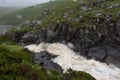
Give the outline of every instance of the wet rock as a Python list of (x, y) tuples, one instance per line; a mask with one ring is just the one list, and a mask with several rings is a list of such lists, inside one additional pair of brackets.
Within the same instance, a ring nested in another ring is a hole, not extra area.
[(34, 61), (41, 65), (42, 66), (47, 70), (57, 70), (61, 75), (63, 73), (63, 69), (56, 63), (55, 63), (51, 60), (56, 57), (58, 56), (56, 55), (54, 55), (46, 51), (40, 51), (42, 52), (35, 53), (34, 56)]
[(120, 45), (114, 44), (113, 46), (112, 42), (110, 46), (110, 44), (94, 47), (89, 49), (88, 53), (88, 57), (91, 58), (93, 58), (100, 61), (105, 62), (108, 64), (112, 64), (111, 63), (119, 67), (120, 67), (119, 61), (120, 63), (120, 57), (119, 59), (120, 55)]
[(44, 61), (49, 60), (47, 61), (51, 60), (51, 59), (56, 57), (57, 56), (53, 55), (50, 53), (46, 51), (42, 51), (40, 52), (35, 54), (35, 61), (39, 64), (44, 63)]
[(120, 57), (119, 59), (120, 55), (120, 46), (115, 44), (116, 45), (107, 45), (107, 50), (108, 56), (110, 56), (114, 59), (120, 61)]
[(22, 41), (24, 44), (28, 44), (35, 43), (37, 35), (34, 34), (36, 33), (29, 32), (27, 33), (22, 37)]
[[(110, 19), (113, 16), (111, 14), (106, 14), (106, 18), (92, 18), (92, 17), (90, 17), (90, 23), (88, 23), (85, 28), (76, 28), (76, 27), (73, 27), (69, 24), (62, 22), (61, 23), (58, 23), (54, 26), (52, 28), (49, 28), (47, 27), (45, 28), (45, 27), (41, 28), (40, 32), (36, 34), (36, 33), (28, 33), (26, 35), (24, 35), (24, 38), (23, 38), (24, 42), (26, 41), (26, 44), (27, 42), (32, 42), (33, 43), (33, 42), (40, 43), (40, 42), (49, 42), (49, 43), (60, 42), (64, 44), (71, 43), (73, 44), (73, 47), (72, 47), (68, 45), (72, 49), (81, 55), (85, 56), (85, 57), (90, 57), (96, 59), (97, 60), (105, 62), (106, 61), (106, 59), (109, 59), (107, 57), (112, 57), (116, 61), (116, 59), (119, 59), (115, 56), (112, 53), (115, 53), (118, 54), (118, 51), (113, 49), (110, 50), (111, 52), (108, 52), (108, 47), (103, 47), (103, 46), (109, 45), (109, 44), (116, 44), (117, 43), (117, 44), (120, 44), (120, 37), (119, 36), (120, 36), (120, 33), (119, 34), (120, 30), (119, 30), (119, 22), (118, 22), (116, 24), (112, 22), (110, 20), (107, 21), (107, 19)], [(37, 60), (39, 63), (40, 64), (44, 66), (44, 63), (45, 65), (49, 64), (50, 65), (51, 64), (50, 61), (51, 61), (51, 59), (54, 57), (51, 57), (51, 55), (45, 53), (45, 55), (41, 55), (41, 54), (40, 55), (39, 54), (38, 55), (36, 54), (38, 58), (38, 60)], [(45, 55), (49, 55), (49, 56), (45, 56)], [(115, 57), (112, 57), (112, 55)], [(42, 57), (42, 56), (45, 56), (45, 57)], [(96, 48), (95, 46), (97, 46)], [(40, 59), (39, 57), (41, 57)], [(47, 67), (46, 65), (45, 67)]]
[(97, 60), (101, 61), (105, 61), (107, 57), (107, 53), (105, 49), (101, 47), (95, 47), (90, 49), (89, 48), (88, 55), (88, 56)]
[(50, 37), (54, 37), (55, 35), (55, 34), (52, 30), (48, 29), (47, 32), (47, 36)]
[(119, 37), (120, 35), (120, 23), (116, 23), (117, 33), (118, 31)]
[(107, 50), (108, 58), (106, 59), (106, 63), (111, 64), (111, 63), (117, 66), (118, 67), (120, 67), (120, 45), (114, 44), (116, 45), (107, 45)]
[(51, 61), (45, 61), (43, 65), (43, 67), (47, 70), (54, 70), (59, 71), (57, 72), (61, 75), (63, 75), (63, 70), (58, 64)]

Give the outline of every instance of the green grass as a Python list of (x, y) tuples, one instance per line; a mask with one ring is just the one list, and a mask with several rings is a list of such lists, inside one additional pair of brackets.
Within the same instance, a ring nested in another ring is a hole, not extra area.
[(68, 70), (68, 73), (65, 73), (66, 78), (70, 80), (97, 80), (89, 74), (85, 72), (80, 71), (76, 71)]
[(4, 45), (11, 51), (15, 51), (22, 50), (24, 48), (22, 46), (14, 45)]
[[(113, 1), (107, 1), (103, 3), (98, 5), (98, 6), (96, 6), (90, 7), (93, 9), (86, 11), (82, 10), (80, 7), (81, 3), (82, 4), (84, 3), (79, 2), (79, 1), (75, 3), (76, 2), (72, 2), (70, 1), (66, 3), (60, 5), (52, 9), (52, 13), (46, 18), (42, 20), (42, 26), (45, 27), (50, 27), (54, 26), (55, 23), (56, 25), (57, 21), (61, 22), (65, 22), (70, 24), (71, 26), (78, 27), (84, 27), (89, 21), (89, 17), (98, 18), (105, 18), (105, 14), (108, 13), (108, 14), (112, 14), (113, 18), (112, 20), (115, 21), (118, 13), (120, 10), (120, 8), (115, 8), (109, 9), (108, 7), (113, 4), (120, 3), (120, 2), (119, 0), (115, 0)], [(81, 22), (75, 20), (79, 15), (82, 16), (83, 16), (83, 18)], [(104, 8), (100, 8), (99, 5), (103, 5), (103, 4), (107, 7), (103, 9)], [(98, 17), (97, 15), (96, 17), (96, 13), (102, 13), (102, 15)], [(67, 18), (65, 18), (63, 17), (66, 12), (67, 14)], [(88, 0), (87, 0), (83, 2), (85, 3), (84, 4), (88, 4)], [(71, 18), (74, 20), (72, 21), (70, 21), (66, 19)], [(73, 11), (73, 13), (69, 13), (72, 9)]]
[[(46, 70), (44, 68), (37, 64), (32, 64), (30, 61), (30, 56), (28, 52), (23, 49), (23, 47), (16, 45), (7, 45), (4, 44), (0, 45), (0, 79), (3, 80), (63, 80), (63, 78), (59, 76), (60, 75), (56, 72), (58, 71), (49, 71), (51, 74), (48, 75), (46, 72)], [(78, 72), (74, 71), (70, 73), (66, 73), (65, 76), (71, 80), (95, 80), (92, 76), (87, 73), (83, 72)]]
[[(15, 45), (0, 45), (0, 79), (3, 80), (31, 80), (29, 79), (36, 80), (48, 80), (48, 75), (46, 74), (46, 70), (37, 64), (32, 64), (30, 61), (30, 56), (28, 52), (24, 51), (24, 50), (21, 46)], [(53, 79), (51, 80), (57, 80), (55, 79), (51, 78)], [(57, 75), (56, 76), (57, 78)]]
[[(45, 10), (43, 9), (50, 8), (52, 9), (52, 13), (46, 18), (42, 20), (44, 21), (41, 22), (43, 23), (42, 26), (53, 26), (56, 21), (62, 22), (66, 22), (69, 23), (74, 26), (78, 26), (76, 27), (86, 24), (88, 20), (87, 18), (89, 17), (93, 17), (97, 18), (98, 17), (94, 15), (98, 12), (99, 12), (103, 14), (102, 16), (99, 16), (103, 18), (106, 13), (109, 13), (113, 15), (114, 17), (113, 21), (114, 19), (115, 21), (116, 15), (120, 10), (120, 8), (118, 8), (108, 9), (109, 6), (113, 4), (120, 3), (120, 0), (108, 1), (107, 1), (102, 4), (98, 4), (98, 6), (94, 6), (93, 5), (92, 10), (88, 11), (84, 11), (80, 9), (80, 5), (83, 4), (88, 4), (89, 0), (87, 0), (79, 1), (75, 3), (76, 2), (72, 2), (69, 0), (57, 0), (55, 1), (54, 1), (38, 5), (29, 7), (24, 9), (19, 10), (10, 14), (8, 14), (4, 16), (0, 17), (0, 23), (3, 24), (12, 24), (14, 25), (19, 24), (26, 21), (26, 20), (30, 20), (31, 21), (35, 19), (40, 19), (40, 20), (43, 18), (40, 17), (41, 15), (39, 14)], [(79, 15), (84, 16), (83, 22), (81, 23), (75, 21), (75, 20), (72, 22), (68, 21), (68, 20), (63, 18), (64, 13), (68, 13), (68, 14), (67, 18), (72, 17), (70, 18), (77, 19), (75, 18)], [(21, 19), (17, 19), (16, 16), (17, 15), (22, 15), (23, 18)], [(101, 5), (105, 5), (107, 7), (103, 9), (99, 7)], [(71, 10), (75, 11), (74, 12), (70, 14), (69, 11)], [(69, 10), (68, 8), (69, 6)], [(81, 11), (83, 12), (80, 12)]]
[[(9, 44), (5, 42), (8, 42), (8, 40), (6, 41), (1, 41), (2, 43), (0, 45), (0, 80), (63, 80), (64, 77), (60, 77), (57, 71), (48, 71), (52, 74), (47, 74), (45, 69), (39, 65), (35, 63), (31, 63), (30, 58), (30, 54), (27, 50), (26, 52), (23, 47), (15, 44)], [(71, 79), (69, 80), (84, 80), (88, 79), (90, 80), (94, 80), (92, 76), (91, 77), (88, 73), (82, 72), (78, 72), (74, 71), (76, 75), (72, 75), (71, 73), (69, 74), (66, 73), (65, 76), (67, 77), (71, 77)], [(5, 37), (0, 37), (1, 40), (5, 40), (7, 38)]]
[[(1, 17), (0, 18), (0, 24), (8, 24), (15, 25), (22, 24), (20, 23), (27, 21), (25, 20), (30, 20), (30, 21), (35, 19), (38, 18), (39, 20), (38, 16), (39, 17), (41, 12), (45, 9), (48, 8), (52, 8), (62, 4), (66, 1), (68, 0), (58, 0), (56, 1), (49, 2), (42, 4), (38, 4), (40, 5), (33, 6), (19, 10), (15, 12), (11, 13), (8, 14)], [(22, 19), (19, 19), (15, 16), (18, 15), (22, 15)]]

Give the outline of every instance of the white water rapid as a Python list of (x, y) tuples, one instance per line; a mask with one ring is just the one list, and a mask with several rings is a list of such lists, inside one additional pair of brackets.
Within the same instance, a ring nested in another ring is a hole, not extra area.
[(38, 45), (39, 46), (32, 44), (34, 45), (29, 45), (25, 47), (32, 51), (37, 52), (43, 51), (46, 50), (51, 53), (59, 56), (54, 59), (53, 60), (53, 61), (61, 66), (64, 70), (64, 72), (68, 71), (66, 70), (70, 68), (76, 71), (84, 71), (91, 74), (94, 77), (98, 80), (120, 80), (120, 69), (112, 65), (108, 65), (104, 63), (102, 63), (98, 61), (92, 60), (88, 60), (85, 58), (79, 55), (75, 54), (75, 52), (66, 45), (65, 44), (57, 43), (51, 43), (53, 44), (46, 43), (42, 43)]

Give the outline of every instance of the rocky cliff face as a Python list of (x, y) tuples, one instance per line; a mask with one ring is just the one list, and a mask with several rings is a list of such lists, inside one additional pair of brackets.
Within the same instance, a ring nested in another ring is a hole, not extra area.
[(119, 58), (120, 56), (120, 31), (119, 27), (120, 21), (119, 23), (119, 17), (118, 19), (116, 23), (108, 20), (106, 19), (96, 18), (92, 18), (90, 19), (93, 26), (92, 27), (89, 23), (88, 26), (89, 27), (81, 28), (77, 28), (73, 27), (70, 25), (63, 22), (64, 23), (57, 23), (55, 26), (51, 27), (47, 28), (49, 27), (44, 28), (46, 27), (41, 28), (40, 31), (29, 32), (25, 34), (22, 40), (23, 43), (26, 44), (36, 43), (37, 44), (43, 42), (52, 43), (57, 42), (66, 43), (64, 44), (71, 43), (74, 45), (73, 51), (79, 52), (79, 54), (84, 56), (88, 58), (93, 58), (100, 61), (109, 63), (113, 63), (120, 67), (120, 65), (118, 64), (120, 60)]

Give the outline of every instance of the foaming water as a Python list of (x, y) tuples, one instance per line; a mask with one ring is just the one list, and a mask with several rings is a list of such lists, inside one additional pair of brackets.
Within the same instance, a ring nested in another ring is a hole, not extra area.
[(76, 71), (84, 71), (91, 74), (94, 77), (98, 80), (120, 80), (120, 69), (112, 65), (108, 65), (104, 63), (99, 62), (94, 60), (88, 60), (85, 58), (79, 55), (75, 54), (76, 53), (67, 46), (68, 45), (57, 43), (51, 43), (53, 44), (46, 43), (42, 43), (37, 46), (38, 45), (30, 45), (25, 47), (32, 51), (36, 52), (40, 52), (41, 51), (46, 50), (51, 53), (55, 55), (59, 55), (54, 59), (53, 60), (53, 61), (61, 66), (64, 70), (64, 72), (68, 71), (66, 70), (70, 68)]

